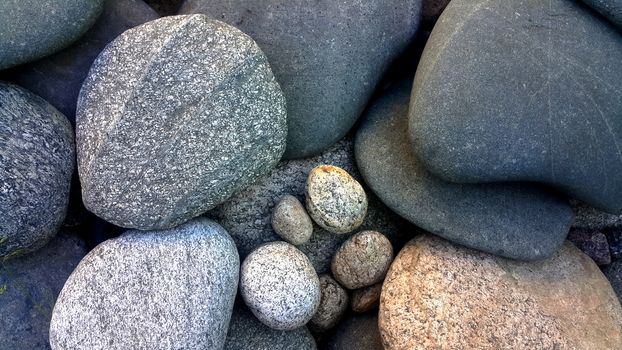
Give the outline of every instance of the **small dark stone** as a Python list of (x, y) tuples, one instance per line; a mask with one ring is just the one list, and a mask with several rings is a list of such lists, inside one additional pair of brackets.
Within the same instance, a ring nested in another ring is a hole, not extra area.
[(613, 260), (617, 260), (622, 259), (622, 227), (611, 227), (604, 230), (607, 239), (611, 256)]
[(567, 239), (573, 243), (578, 248), (592, 259), (598, 265), (606, 265), (611, 263), (611, 257), (609, 245), (606, 236), (601, 232), (587, 229), (573, 228), (568, 235)]
[(349, 350), (353, 349), (360, 350), (384, 350), (378, 325), (378, 317), (377, 313), (369, 313), (361, 315), (353, 315), (342, 321), (335, 331), (332, 337), (328, 341), (327, 350)]

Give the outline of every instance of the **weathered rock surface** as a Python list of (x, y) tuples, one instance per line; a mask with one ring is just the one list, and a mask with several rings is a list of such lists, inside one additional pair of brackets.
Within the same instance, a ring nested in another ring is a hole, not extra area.
[(336, 326), (347, 310), (349, 298), (346, 290), (328, 274), (324, 274), (319, 277), (321, 294), (321, 298), (319, 306), (315, 314), (308, 323), (310, 329), (316, 332), (324, 332)]
[(197, 219), (172, 229), (152, 232), (130, 231), (119, 237), (105, 241), (87, 255), (73, 273), (65, 285), (54, 308), (50, 330), (50, 342), (53, 349), (150, 349), (163, 347), (181, 349), (221, 349), (224, 345), (238, 284), (239, 259), (234, 243), (222, 227), (208, 219)]
[(520, 1), (452, 0), (434, 28), (418, 67), (411, 100), (409, 131), (416, 156), (429, 171), (447, 180), (466, 183), (513, 181), (539, 182), (552, 186), (572, 197), (612, 213), (622, 213), (622, 177), (616, 175), (622, 173), (622, 91), (619, 87), (622, 76), (619, 64), (622, 60), (622, 41), (618, 30), (576, 1), (554, 0), (549, 1), (531, 0)]
[(607, 265), (611, 263), (611, 256), (608, 241), (604, 233), (597, 231), (586, 229), (572, 228), (569, 233), (567, 239), (575, 245), (580, 250), (591, 258), (598, 265)]
[(294, 245), (298, 245), (306, 243), (310, 239), (313, 232), (313, 223), (302, 203), (295, 197), (291, 195), (284, 195), (279, 201), (274, 208), (271, 221), (274, 232), (286, 241)]
[(356, 153), (357, 163), (365, 181), (387, 206), (421, 228), (455, 242), (480, 250), (516, 259), (530, 260), (541, 259), (551, 256), (562, 244), (569, 230), (573, 214), (567, 202), (545, 190), (526, 184), (482, 184), (478, 185), (450, 183), (439, 179), (428, 172), (412, 152), (407, 134), (407, 118), (410, 89), (409, 84), (400, 84), (387, 92), (370, 107), (356, 137)]
[(43, 99), (23, 89), (11, 84), (0, 82), (0, 258), (14, 257), (38, 249), (51, 239), (57, 232), (64, 220), (68, 205), (70, 182), (75, 163), (74, 138), (73, 131), (67, 119)]
[(606, 18), (612, 23), (619, 28), (622, 29), (622, 2), (619, 0), (581, 0), (586, 4), (591, 7), (602, 15)]
[(282, 87), (287, 101), (288, 127), (286, 158), (295, 159), (316, 155), (334, 144), (346, 134), (361, 114), (374, 90), (390, 63), (408, 46), (418, 29), (421, 4), (421, 0), (322, 1), (282, 0), (257, 1), (237, 0), (186, 0), (179, 13), (204, 13), (237, 27), (255, 39), (267, 56), (278, 80)]
[(77, 111), (78, 166), (85, 206), (95, 214), (119, 226), (143, 229), (158, 229), (174, 227), (212, 208), (272, 169), (284, 152), (286, 131), (285, 100), (264, 55), (252, 39), (235, 28), (202, 15), (165, 17), (128, 30), (107, 46), (94, 63), (81, 91)]
[(378, 283), (371, 286), (366, 287), (354, 290), (351, 297), (351, 308), (353, 312), (363, 313), (371, 310), (378, 307), (382, 288), (382, 283)]
[(603, 271), (605, 275), (611, 284), (612, 287), (617, 295), (620, 302), (622, 302), (622, 260), (618, 260), (605, 267)]
[(353, 315), (345, 319), (337, 328), (334, 334), (327, 344), (327, 349), (332, 350), (349, 350), (353, 349), (362, 350), (383, 350), (380, 333), (378, 327), (378, 317), (377, 313), (370, 313), (361, 315)]
[(622, 342), (622, 309), (609, 283), (595, 264), (571, 244), (567, 243), (551, 258), (545, 261), (528, 263), (497, 257), (458, 246), (430, 235), (420, 237), (407, 244), (395, 260), (384, 282), (380, 306), (379, 325), (385, 349), (435, 348), (439, 347), (513, 349), (519, 348), (600, 349), (618, 348)]

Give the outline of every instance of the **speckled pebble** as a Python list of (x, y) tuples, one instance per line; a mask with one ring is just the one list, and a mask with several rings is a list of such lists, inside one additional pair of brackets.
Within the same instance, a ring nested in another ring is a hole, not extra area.
[(333, 258), (331, 265), (331, 269), (334, 277), (338, 281), (345, 287), (349, 289), (356, 289), (372, 285), (383, 280), (389, 268), (393, 258), (393, 249), (390, 242), (385, 236), (378, 232), (374, 231), (363, 231), (354, 235), (344, 242), (338, 250)]
[(382, 283), (378, 283), (371, 286), (366, 287), (354, 290), (351, 297), (351, 308), (353, 312), (363, 313), (371, 310), (378, 307), (382, 289)]
[(162, 229), (174, 227), (214, 207), (267, 173), (276, 165), (284, 150), (287, 129), (284, 97), (261, 50), (250, 37), (233, 27), (203, 15), (165, 17), (126, 31), (109, 44), (94, 63), (80, 93), (76, 118), (78, 154), (78, 164), (85, 206), (98, 216), (119, 226), (142, 229)]
[(343, 287), (328, 274), (320, 275), (321, 300), (318, 310), (309, 323), (309, 328), (316, 332), (323, 332), (333, 328), (337, 325), (347, 310), (349, 301), (348, 293)]
[(240, 291), (245, 302), (256, 317), (267, 326), (279, 330), (291, 330), (305, 325), (314, 315), (320, 303), (321, 296), (319, 279), (308, 258), (293, 245), (282, 241), (269, 243), (259, 247), (244, 260), (241, 270)]
[(306, 243), (311, 237), (313, 230), (313, 225), (311, 220), (304, 207), (298, 199), (291, 195), (284, 195), (279, 201), (275, 207), (272, 216), (272, 226), (276, 234), (286, 241), (294, 245), (298, 245)]
[(306, 206), (309, 214), (317, 224), (330, 232), (340, 234), (352, 232), (362, 224), (366, 214), (368, 205), (366, 193), (360, 183), (353, 178), (344, 170), (338, 167), (329, 165), (322, 165), (313, 169), (308, 176), (305, 190), (306, 200)]

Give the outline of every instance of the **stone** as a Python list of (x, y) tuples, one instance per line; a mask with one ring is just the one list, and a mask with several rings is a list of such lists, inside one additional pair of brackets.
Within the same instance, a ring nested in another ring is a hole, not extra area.
[(434, 24), (440, 16), (445, 8), (449, 4), (450, 0), (422, 0), (422, 22), (428, 26), (433, 27)]
[(513, 181), (535, 182), (554, 187), (562, 193), (608, 212), (622, 214), (622, 177), (617, 176), (622, 170), (622, 90), (618, 88), (622, 75), (622, 70), (617, 68), (622, 60), (622, 41), (616, 29), (576, 1), (554, 0), (497, 1), (481, 0), (452, 0), (432, 31), (417, 70), (409, 110), (409, 134), (416, 157), (432, 173), (448, 181), (464, 183), (483, 183)]
[(340, 284), (349, 289), (356, 289), (369, 286), (382, 281), (389, 268), (393, 258), (393, 249), (389, 240), (381, 233), (374, 231), (362, 231), (352, 236), (346, 241), (342, 245), (335, 254), (331, 263), (331, 270), (335, 278)]
[[(271, 214), (275, 205), (282, 196), (292, 194), (300, 200), (304, 200), (305, 182), (310, 171), (317, 166), (323, 164), (331, 164), (341, 167), (359, 181), (362, 181), (355, 164), (352, 138), (342, 140), (321, 155), (303, 160), (282, 161), (267, 175), (248, 188), (237, 193), (227, 201), (207, 214), (225, 227), (235, 241), (242, 258), (246, 256), (254, 249), (262, 244), (280, 239), (271, 226)], [(360, 230), (377, 230), (384, 233), (396, 247), (405, 242), (407, 229), (405, 221), (392, 212), (373, 195), (368, 193), (368, 213)], [(297, 247), (309, 257), (318, 274), (324, 273), (330, 270), (330, 262), (335, 252), (349, 235), (336, 235), (328, 232), (314, 224), (314, 231), (309, 242)]]
[(77, 109), (78, 167), (85, 207), (98, 216), (118, 226), (142, 229), (164, 229), (174, 227), (211, 209), (271, 170), (277, 163), (285, 149), (286, 119), (284, 98), (264, 55), (252, 39), (235, 28), (202, 15), (165, 17), (128, 30), (107, 46), (94, 63), (81, 91)]
[(232, 0), (186, 0), (180, 9), (181, 14), (204, 13), (237, 27), (255, 39), (268, 58), (287, 100), (288, 127), (286, 159), (298, 159), (317, 155), (344, 137), (361, 114), (387, 68), (407, 47), (414, 38), (418, 28), (421, 9), (421, 0), (326, 1), (320, 2), (277, 0), (262, 1)]
[(352, 349), (363, 350), (383, 350), (380, 333), (378, 327), (378, 317), (377, 313), (370, 313), (361, 315), (353, 315), (341, 322), (331, 339), (328, 341), (327, 350), (348, 350)]
[(146, 0), (147, 3), (157, 11), (160, 15), (164, 16), (168, 16), (176, 14), (184, 0)]
[(298, 199), (291, 195), (284, 195), (279, 201), (274, 208), (271, 221), (274, 232), (286, 241), (294, 245), (300, 245), (306, 243), (311, 237), (313, 230), (313, 224), (304, 207)]
[(548, 260), (527, 263), (499, 257), (465, 248), (431, 235), (424, 235), (413, 240), (404, 247), (395, 260), (384, 282), (380, 303), (379, 326), (385, 349), (432, 348), (523, 349), (617, 349), (622, 342), (622, 308), (610, 285), (594, 262), (568, 242)]
[(318, 308), (315, 314), (308, 323), (309, 328), (316, 332), (324, 332), (335, 327), (339, 322), (347, 310), (349, 299), (347, 291), (336, 281), (328, 274), (324, 274), (319, 277), (321, 294), (321, 300)]
[(573, 210), (576, 214), (573, 226), (576, 227), (598, 230), (603, 230), (612, 227), (618, 227), (622, 226), (622, 215), (610, 214), (589, 206), (576, 200), (570, 200), (571, 205)]
[(606, 18), (613, 24), (622, 30), (622, 2), (619, 0), (581, 0), (586, 4), (591, 7), (599, 13)]
[(574, 228), (571, 229), (567, 238), (572, 243), (584, 253), (590, 257), (598, 265), (607, 265), (611, 263), (611, 256), (608, 243), (607, 238), (602, 232), (583, 229)]
[(613, 289), (617, 295), (619, 301), (622, 302), (622, 260), (618, 260), (613, 262), (609, 266), (604, 267), (603, 271), (605, 275), (611, 284)]
[(622, 260), (622, 228), (618, 227), (613, 227), (606, 230), (605, 233), (611, 256), (612, 260)]
[(3, 0), (0, 4), (0, 70), (38, 59), (63, 49), (78, 39), (92, 26), (101, 12), (103, 7), (104, 0), (75, 0), (70, 2), (63, 0)]
[(338, 167), (330, 165), (321, 165), (311, 170), (306, 183), (305, 190), (306, 206), (309, 214), (317, 224), (329, 232), (338, 234), (349, 233), (355, 230), (362, 224), (366, 214), (368, 205), (366, 194), (362, 186), (344, 170)]
[(65, 117), (44, 100), (28, 91), (8, 83), (0, 81), (0, 259), (18, 256), (35, 250), (46, 244), (58, 231), (65, 217), (67, 209), (71, 176), (75, 165), (74, 135), (70, 124)]
[(251, 349), (256, 350), (316, 350), (317, 348), (315, 340), (307, 328), (304, 326), (291, 331), (283, 331), (275, 330), (261, 323), (247, 308), (242, 305), (236, 305), (234, 308), (224, 348), (226, 350), (247, 350)]
[(573, 214), (566, 200), (542, 188), (524, 183), (506, 184), (457, 184), (444, 181), (431, 174), (418, 160), (409, 146), (407, 118), (410, 89), (409, 83), (400, 82), (382, 94), (380, 98), (371, 104), (356, 137), (356, 158), (359, 169), (371, 190), (390, 208), (411, 222), (427, 231), (468, 247), (515, 259), (526, 260), (544, 259), (551, 256), (563, 243), (571, 225)]
[(319, 306), (321, 296), (319, 279), (309, 260), (304, 254), (291, 244), (282, 241), (268, 243), (259, 247), (246, 257), (241, 267), (240, 292), (246, 304), (257, 318), (266, 325), (277, 330), (292, 330), (303, 326), (312, 318)]
[(234, 243), (224, 229), (214, 222), (207, 219), (196, 219), (172, 229), (157, 231), (129, 231), (119, 237), (105, 241), (87, 255), (68, 279), (54, 307), (50, 330), (50, 342), (53, 349), (129, 349), (146, 348), (223, 349), (238, 284), (239, 268), (239, 259)]
[(64, 230), (40, 250), (9, 261), (0, 261), (0, 318), (0, 337), (3, 349), (21, 350), (44, 349), (50, 349), (48, 337), (50, 320), (56, 299), (68, 277), (86, 253), (85, 243), (76, 236)]
[(371, 286), (366, 287), (354, 290), (352, 293), (351, 302), (351, 307), (352, 311), (359, 313), (364, 313), (369, 311), (378, 307), (382, 288), (382, 283), (378, 283)]

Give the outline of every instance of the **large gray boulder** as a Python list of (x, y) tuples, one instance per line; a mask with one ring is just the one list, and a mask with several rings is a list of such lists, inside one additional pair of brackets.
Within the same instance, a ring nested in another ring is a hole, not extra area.
[(622, 0), (581, 0), (586, 4), (591, 7), (602, 15), (606, 18), (612, 23), (620, 29), (622, 29)]
[(288, 116), (288, 132), (286, 158), (295, 159), (316, 155), (340, 140), (349, 130), (362, 112), (387, 67), (408, 45), (418, 29), (422, 0), (313, 1), (301, 0), (277, 0), (259, 1), (237, 0), (186, 0), (179, 13), (203, 13), (236, 26), (255, 39), (267, 56), (286, 97)]
[(0, 259), (19, 255), (40, 248), (56, 234), (64, 219), (68, 205), (70, 182), (75, 163), (74, 138), (73, 131), (68, 120), (46, 101), (28, 91), (11, 84), (0, 82)]
[(117, 238), (106, 241), (98, 246), (85, 257), (66, 283), (54, 308), (50, 329), (50, 342), (53, 349), (153, 349), (157, 348), (186, 349), (222, 349), (224, 343), (238, 285), (239, 259), (234, 243), (222, 227), (208, 219), (196, 219), (173, 229), (154, 232), (129, 231)]
[(622, 42), (619, 32), (602, 18), (576, 1), (558, 0), (544, 1), (452, 0), (435, 26), (417, 70), (410, 110), (409, 130), (416, 156), (429, 171), (449, 181), (468, 183), (511, 181), (540, 182), (554, 187), (572, 197), (609, 212), (622, 213), (622, 152), (622, 68)]
[(82, 89), (78, 103), (77, 119), (78, 166), (85, 206), (95, 214), (119, 226), (142, 229), (160, 229), (174, 227), (212, 208), (272, 169), (284, 152), (286, 131), (285, 100), (263, 53), (251, 38), (233, 27), (202, 15), (164, 17), (128, 30), (107, 46), (94, 63)]

